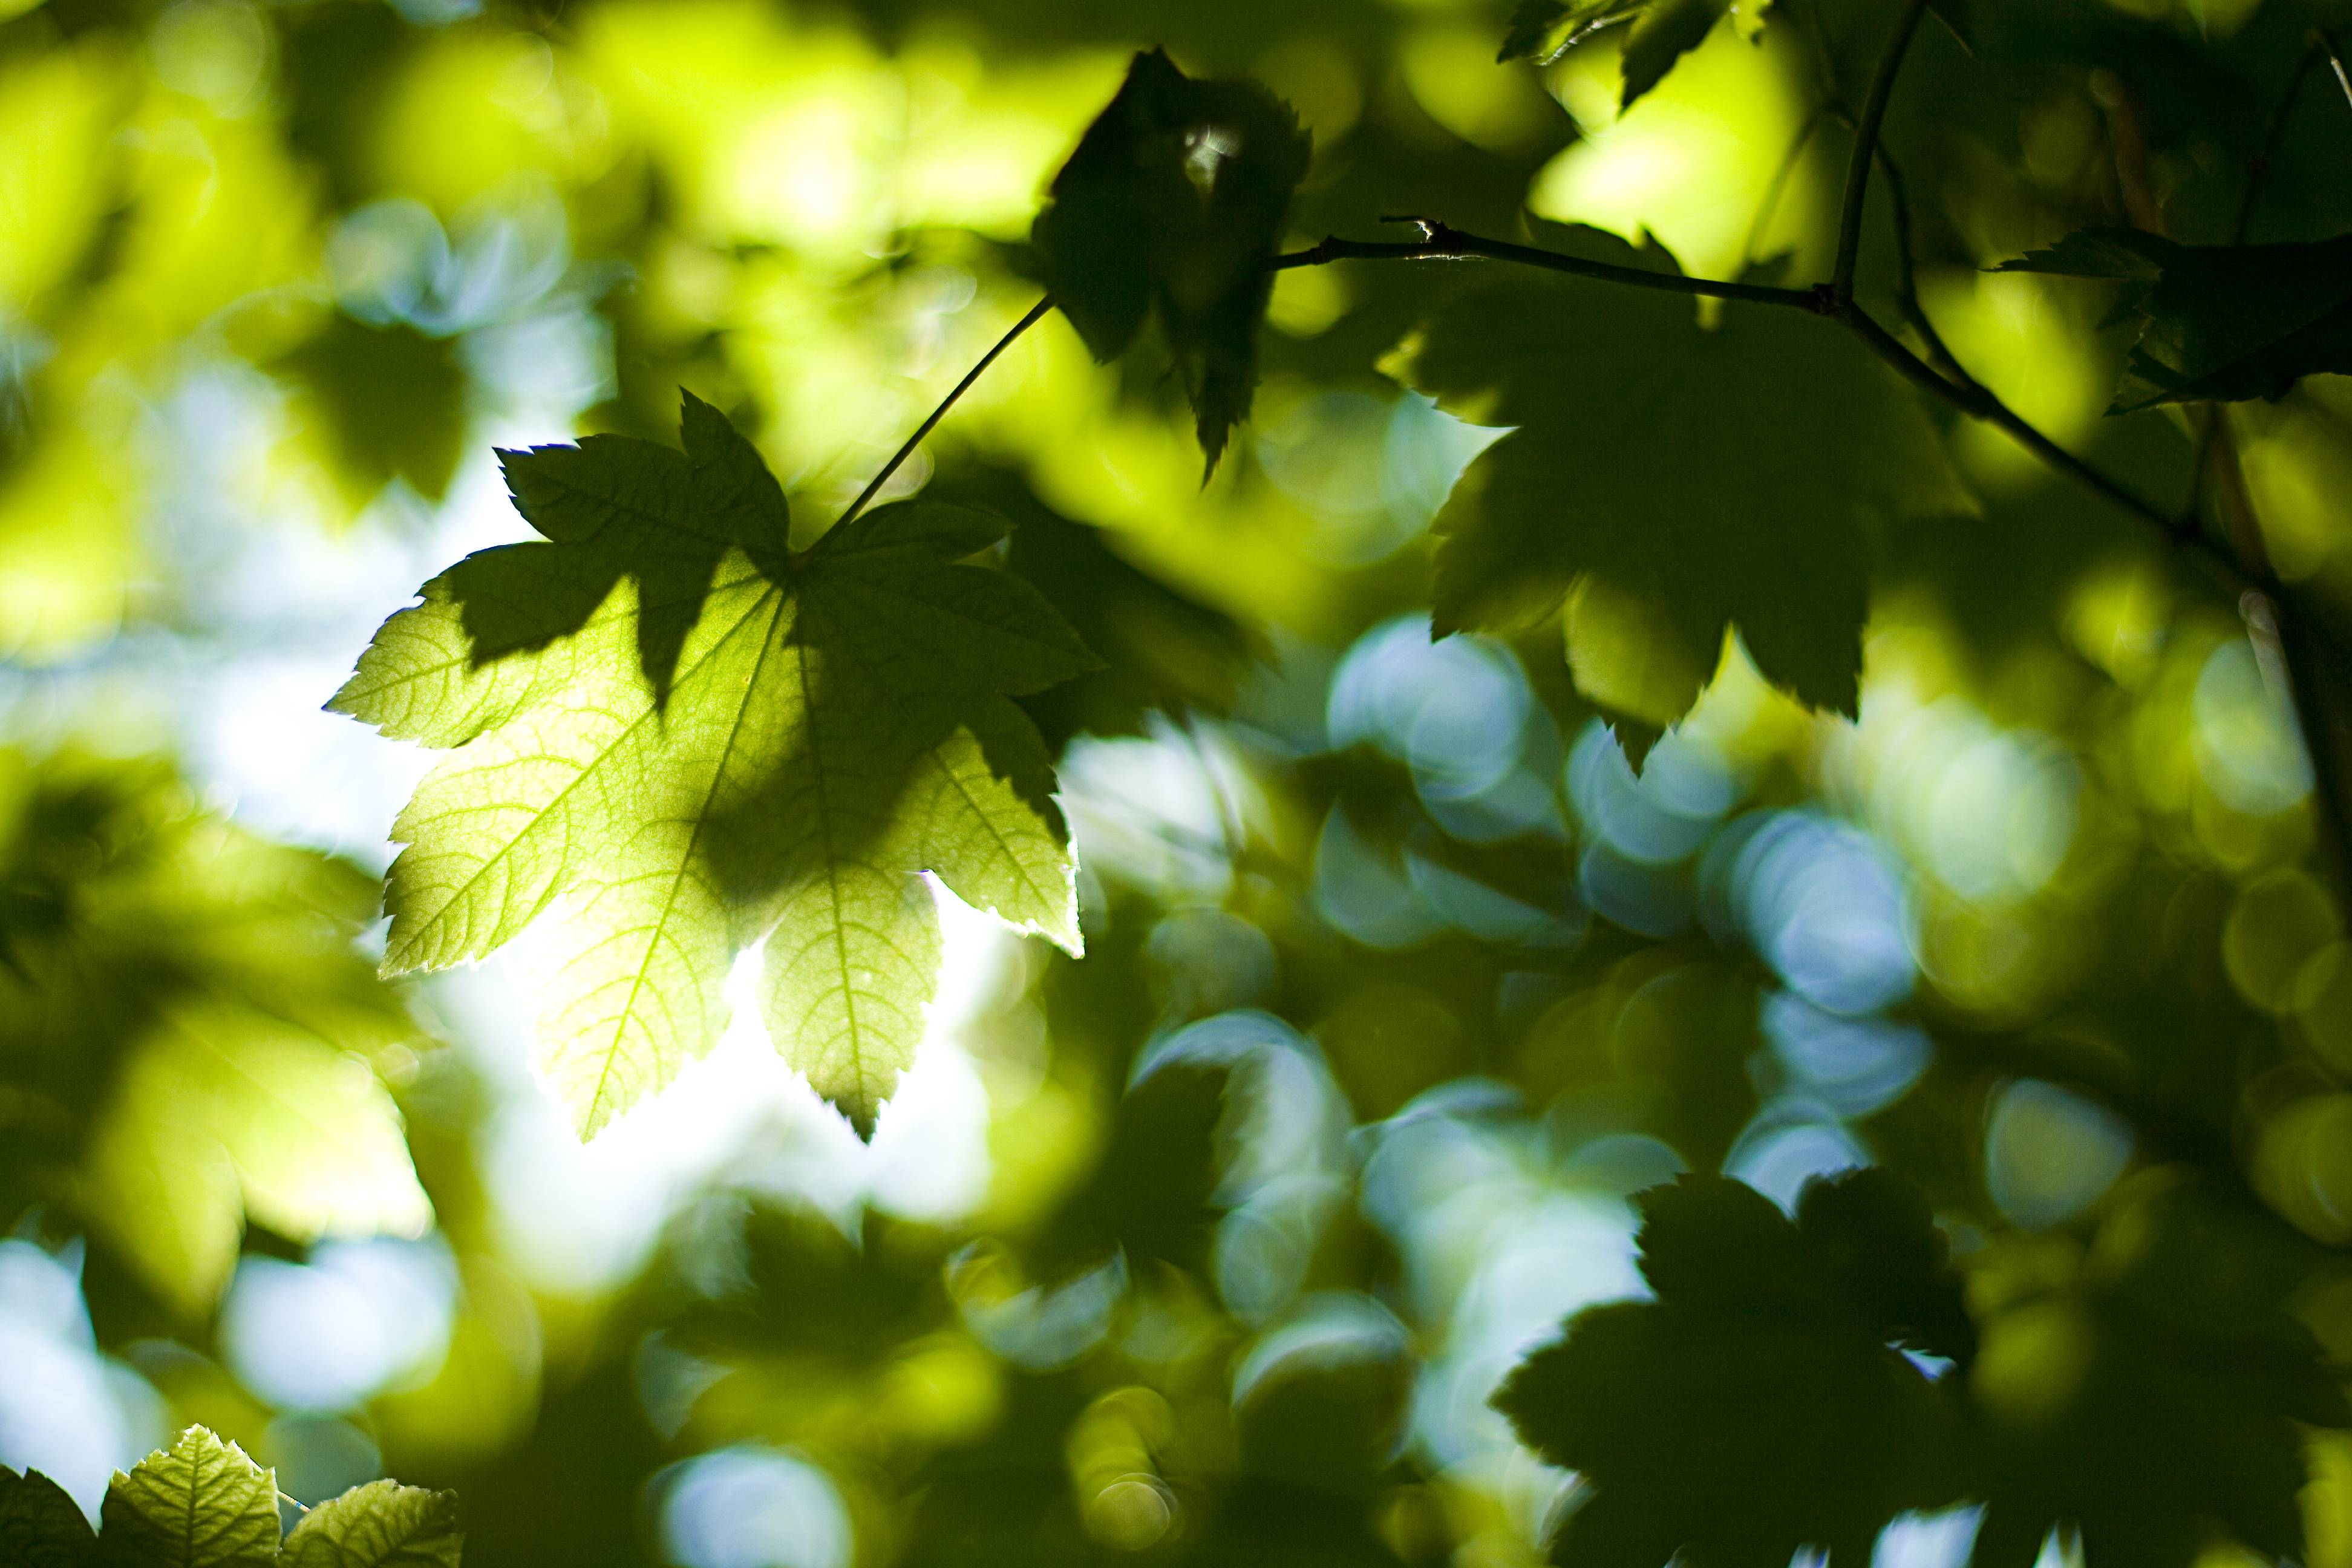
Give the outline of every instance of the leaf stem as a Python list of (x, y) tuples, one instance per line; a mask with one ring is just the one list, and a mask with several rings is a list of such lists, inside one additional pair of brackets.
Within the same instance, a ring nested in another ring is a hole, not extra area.
[(1870, 170), (1896, 76), (1929, 0), (1906, 0), (1888, 44), (1878, 63), (1863, 106), (1844, 183), (1837, 249), (1830, 288), (1840, 303), (1852, 300)]
[(833, 525), (836, 528), (856, 519), (963, 395), (1013, 342), (1045, 317), (1055, 303), (1050, 293), (1043, 297), (989, 349), (896, 451)]

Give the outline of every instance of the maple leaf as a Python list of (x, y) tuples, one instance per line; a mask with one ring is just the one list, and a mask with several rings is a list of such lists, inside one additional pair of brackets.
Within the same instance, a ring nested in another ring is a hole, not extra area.
[(1642, 1195), (1641, 1265), (1657, 1300), (1597, 1306), (1570, 1320), (1565, 1341), (1537, 1352), (1507, 1380), (1494, 1401), (1548, 1460), (1582, 1472), (1586, 1496), (1564, 1523), (1552, 1557), (1567, 1568), (1634, 1568), (1675, 1559), (1710, 1568), (1779, 1568), (1805, 1546), (1827, 1550), (1833, 1563), (1866, 1563), (1878, 1531), (1900, 1510), (1937, 1505), (1957, 1491), (1952, 1425), (1937, 1392), (1895, 1346), (1966, 1355), (1974, 1342), (1940, 1237), (1922, 1203), (1884, 1171), (1869, 1169), (1807, 1184), (1793, 1223), (1755, 1190), (1724, 1177), (1691, 1175)]
[(667, 1081), (714, 1042), (727, 1020), (722, 987), (740, 952), (761, 948), (761, 1008), (777, 1047), (865, 1132), (912, 1054), (937, 977), (939, 931), (923, 871), (976, 907), (1078, 952), (1073, 865), (1045, 748), (1011, 699), (1097, 668), (1083, 643), (1032, 587), (1003, 572), (958, 563), (1002, 539), (1007, 524), (984, 511), (916, 500), (876, 509), (793, 552), (785, 498), (751, 445), (715, 409), (687, 395), (681, 452), (621, 436), (500, 454), (516, 505), (546, 540), (478, 552), (425, 585), (421, 603), (387, 621), (331, 706), (399, 737), (453, 750), (395, 821), (385, 971), (436, 969), (486, 955), (546, 916), (551, 967), (537, 1036), (537, 1064), (585, 1138)]
[(1034, 222), (1033, 238), (1055, 299), (1098, 360), (1115, 359), (1135, 341), (1149, 316), (1157, 314), (1195, 415), (1198, 436), (1213, 472), (1233, 426), (1247, 416), (1255, 382), (1256, 333), (1272, 292), (1273, 274), (1266, 266), (1280, 240), (1291, 195), (1307, 172), (1311, 145), (1290, 109), (1254, 82), (1188, 79), (1160, 49), (1137, 55), (1118, 94), (1088, 129), (1051, 186), (1049, 202)]
[[(1570, 659), (1580, 690), (1609, 711), (1662, 728), (1679, 718), (1716, 665), (1726, 628), (1736, 626), (1761, 671), (1812, 706), (1855, 711), (1869, 579), (1879, 531), (1897, 521), (1975, 510), (1920, 405), (1859, 346), (1793, 310), (1731, 310), (1714, 331), (1698, 324), (1688, 300), (1664, 292), (1622, 290), (1600, 300), (1538, 280), (1514, 279), (1473, 289), (1443, 309), (1383, 366), (1464, 418), (1517, 427), (1474, 461), (1437, 519), (1436, 629), (1504, 629), (1533, 623), (1567, 605)], [(1597, 241), (1586, 247), (1624, 265), (1639, 258), (1622, 244)]]
[(2108, 227), (2084, 230), (1995, 268), (2122, 281), (2126, 286), (2116, 311), (2136, 320), (2140, 330), (2109, 412), (2118, 414), (2178, 401), (2274, 399), (2306, 374), (2352, 372), (2352, 235), (2318, 242), (2229, 247), (2190, 247), (2137, 230)]

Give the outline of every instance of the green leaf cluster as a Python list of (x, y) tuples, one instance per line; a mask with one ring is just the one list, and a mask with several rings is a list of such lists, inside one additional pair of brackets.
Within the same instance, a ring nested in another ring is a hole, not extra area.
[[(1791, 1218), (1739, 1182), (1694, 1175), (1642, 1195), (1641, 1266), (1655, 1299), (1596, 1307), (1570, 1319), (1564, 1340), (1528, 1357), (1495, 1396), (1528, 1444), (1582, 1479), (1552, 1551), (1562, 1568), (1631, 1568), (1675, 1559), (1706, 1568), (1767, 1568), (1810, 1549), (1840, 1564), (1869, 1562), (1877, 1535), (1899, 1511), (1985, 1504), (1971, 1561), (1979, 1568), (2027, 1568), (2053, 1530), (2077, 1531), (2092, 1562), (2189, 1565), (2216, 1531), (2279, 1560), (2304, 1555), (2302, 1427), (2352, 1426), (2352, 1415), (2310, 1334), (2280, 1309), (2278, 1260), (2249, 1250), (2244, 1222), (2174, 1180), (2112, 1221), (2091, 1268), (2058, 1289), (2006, 1287), (2001, 1258), (1974, 1260), (1982, 1334), (1927, 1206), (1900, 1177), (1874, 1167), (1807, 1183)], [(2209, 1247), (2224, 1236), (2235, 1269), (2182, 1289), (2183, 1248)], [(1933, 1377), (1907, 1352), (1938, 1359)]]
[(0, 1552), (14, 1568), (459, 1568), (464, 1540), (457, 1520), (456, 1495), (378, 1480), (356, 1487), (305, 1512), (283, 1537), (274, 1472), (257, 1467), (242, 1449), (200, 1426), (190, 1426), (168, 1448), (152, 1452), (131, 1471), (115, 1474), (101, 1506), (101, 1529), (95, 1532), (66, 1493), (40, 1473), (0, 1470)]
[(488, 955), (545, 915), (552, 975), (536, 1040), (538, 1068), (586, 1138), (709, 1049), (730, 1016), (724, 988), (739, 952), (761, 950), (760, 1009), (778, 1050), (866, 1133), (914, 1051), (940, 962), (937, 918), (922, 874), (1014, 926), (1078, 950), (1073, 868), (1048, 757), (1033, 724), (1009, 700), (1095, 668), (1093, 656), (1032, 586), (1004, 572), (965, 563), (1000, 542), (1007, 525), (986, 512), (926, 500), (886, 505), (837, 527), (804, 552), (790, 549), (787, 501), (756, 451), (716, 409), (688, 395), (681, 452), (620, 436), (501, 455), (516, 504), (544, 540), (474, 554), (425, 586), (422, 604), (387, 621), (332, 705), (393, 736), (450, 751), (395, 823), (385, 971), (430, 970)]
[(397, 995), (375, 977), (353, 942), (374, 911), (371, 879), (340, 860), (268, 842), (204, 812), (170, 768), (63, 752), (42, 759), (0, 752), (0, 1213), (50, 1204), (85, 1223), (152, 1291), (191, 1315), (211, 1302), (233, 1267), (247, 1217), (297, 1241), (331, 1234), (420, 1233), (432, 1220), (380, 1068), (406, 1060), (420, 1034)]

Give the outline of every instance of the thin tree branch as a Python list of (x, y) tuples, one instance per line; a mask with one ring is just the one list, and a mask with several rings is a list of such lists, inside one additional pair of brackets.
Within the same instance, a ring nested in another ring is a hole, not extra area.
[(1045, 317), (1055, 303), (1050, 293), (1043, 297), (991, 347), (897, 450), (836, 521), (835, 528), (856, 518), (961, 396), (1013, 342)]
[(1840, 303), (1852, 300), (1869, 176), (1881, 128), (1900, 67), (1929, 0), (1906, 0), (1885, 53), (1881, 56), (1862, 110), (1845, 179), (1835, 262), (1830, 288)]
[(1961, 366), (1927, 315), (1917, 292), (1911, 211), (1907, 197), (1907, 184), (1899, 168), (1882, 142), (1876, 149), (1876, 161), (1889, 197), (1890, 216), (1895, 248), (1897, 308), (1920, 339), (1934, 367), (1964, 390), (1979, 396), (1986, 395), (1973, 376)]
[(2323, 49), (2348, 103), (2352, 103), (2352, 74), (2347, 74), (2346, 63), (2330, 33), (2324, 29), (2315, 29), (2315, 39)]
[(1306, 250), (1286, 254), (1270, 263), (1276, 268), (1319, 266), (1343, 260), (1427, 260), (1494, 259), (1634, 287), (1797, 309), (1838, 321), (1861, 339), (1878, 358), (1907, 381), (1968, 416), (1986, 420), (2008, 432), (2049, 466), (2158, 531), (2170, 544), (2193, 556), (2221, 587), (2234, 595), (2253, 585), (2228, 553), (2166, 511), (2051, 440), (1962, 370), (1958, 380), (1937, 373), (1851, 300), (1837, 300), (1829, 283), (1801, 289), (1728, 283), (1601, 263), (1466, 234), (1432, 220), (1415, 219), (1427, 237), (1417, 243), (1360, 242), (1330, 237)]
[(1822, 306), (1812, 290), (1713, 280), (1605, 263), (1472, 235), (1432, 220), (1411, 218), (1424, 237), (1418, 242), (1364, 242), (1329, 237), (1310, 248), (1276, 257), (1269, 265), (1276, 269), (1323, 265), (1340, 260), (1444, 261), (1480, 258), (1505, 261), (1550, 271), (1662, 291), (1801, 309), (1821, 313)]

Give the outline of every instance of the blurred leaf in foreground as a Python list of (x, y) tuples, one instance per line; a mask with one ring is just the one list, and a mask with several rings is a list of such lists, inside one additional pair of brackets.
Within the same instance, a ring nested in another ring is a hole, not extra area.
[(1186, 391), (1210, 470), (1213, 470), (1233, 426), (1247, 416), (1256, 379), (1256, 337), (1275, 279), (1265, 265), (1280, 241), (1292, 193), (1307, 173), (1310, 143), (1291, 110), (1254, 82), (1196, 80), (1187, 77), (1160, 50), (1137, 55), (1124, 83), (1056, 176), (1032, 233), (1049, 289), (1096, 358), (1106, 362), (1124, 353), (1156, 312)]
[(1705, 1568), (1780, 1568), (1801, 1548), (1825, 1549), (1837, 1564), (1866, 1564), (1877, 1533), (1896, 1512), (1948, 1501), (1958, 1490), (1948, 1405), (1897, 1346), (1950, 1354), (1970, 1349), (1958, 1286), (1926, 1205), (1885, 1171), (1865, 1170), (1808, 1184), (1793, 1223), (1755, 1190), (1726, 1178), (1689, 1175), (1643, 1195), (1642, 1267), (1658, 1299), (1596, 1307), (1570, 1320), (1564, 1342), (1534, 1353), (1506, 1383), (1495, 1401), (1545, 1458), (1581, 1473), (1587, 1493), (1562, 1527), (1553, 1558), (1567, 1568), (1650, 1568), (1680, 1555)]
[(393, 735), (453, 750), (395, 822), (386, 971), (439, 968), (488, 954), (549, 912), (551, 973), (537, 1043), (540, 1069), (586, 1138), (708, 1050), (727, 1021), (722, 989), (739, 952), (765, 942), (762, 1008), (777, 1047), (866, 1132), (919, 1041), (939, 962), (939, 927), (922, 871), (1011, 924), (1078, 950), (1073, 865), (1047, 754), (1029, 720), (1009, 700), (1097, 667), (1078, 637), (1028, 584), (961, 561), (997, 542), (1006, 523), (982, 511), (922, 500), (877, 508), (794, 553), (783, 495), (753, 448), (713, 407), (687, 397), (683, 452), (614, 436), (502, 455), (515, 503), (547, 540), (478, 552), (425, 585), (422, 604), (387, 621), (333, 706)]
[(2116, 309), (2137, 320), (2141, 329), (2109, 413), (2125, 413), (2167, 403), (2278, 397), (2305, 374), (2352, 373), (2352, 235), (2310, 243), (2192, 247), (2137, 230), (2108, 227), (2084, 230), (1998, 268), (2122, 281), (2126, 288)]
[[(1988, 1317), (1985, 1350), (1968, 1373), (1984, 1451), (1978, 1468), (1989, 1503), (1972, 1557), (1979, 1568), (2030, 1568), (2053, 1526), (2078, 1530), (2087, 1561), (2180, 1568), (2205, 1558), (2218, 1531), (2270, 1558), (2304, 1562), (2308, 1428), (2352, 1426), (2352, 1411), (2317, 1340), (2285, 1308), (2308, 1271), (2308, 1252), (2269, 1217), (2220, 1204), (2176, 1172), (2152, 1170), (2117, 1194), (2080, 1275), (2058, 1288), (2020, 1291)], [(2001, 1251), (1980, 1272), (1987, 1295), (2003, 1291)]]
[(245, 1214), (297, 1241), (331, 1234), (421, 1233), (432, 1217), (404, 1147), (399, 1115), (369, 1060), (415, 1038), (415, 1025), (352, 944), (373, 912), (368, 878), (338, 860), (267, 842), (200, 812), (168, 766), (63, 755), (40, 763), (0, 754), (0, 1213), (47, 1202), (70, 1210), (169, 1302), (192, 1314), (207, 1306), (233, 1267)]

